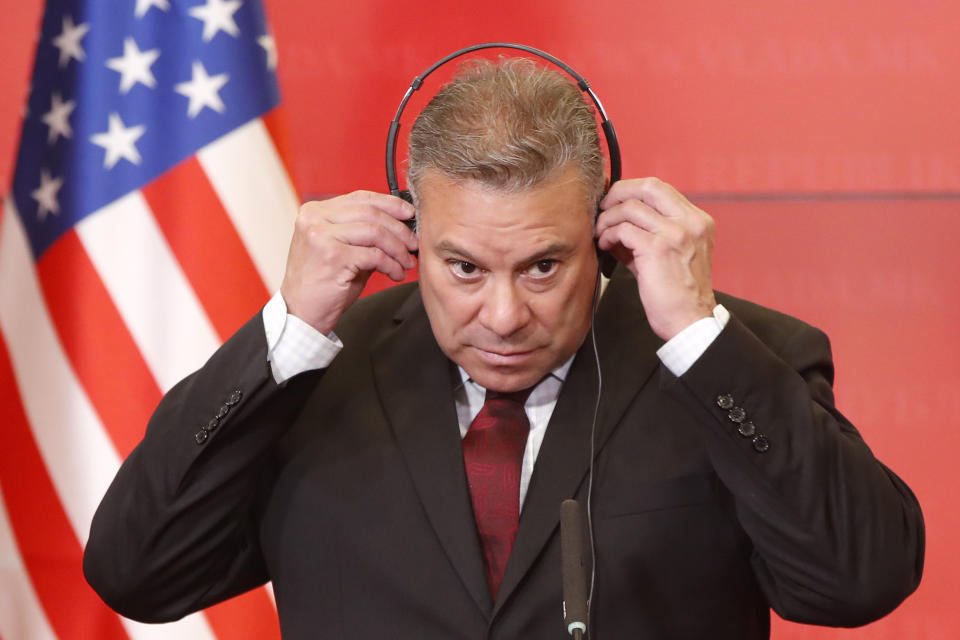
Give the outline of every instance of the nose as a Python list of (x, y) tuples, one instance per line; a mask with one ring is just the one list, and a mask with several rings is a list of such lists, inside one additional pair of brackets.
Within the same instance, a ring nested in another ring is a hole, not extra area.
[(510, 278), (490, 280), (478, 317), (480, 324), (501, 338), (508, 338), (527, 325), (531, 317), (531, 313), (524, 295), (519, 289), (519, 285)]

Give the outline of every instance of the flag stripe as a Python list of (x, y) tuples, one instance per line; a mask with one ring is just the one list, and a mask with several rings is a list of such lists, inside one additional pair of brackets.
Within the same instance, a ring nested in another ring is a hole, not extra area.
[[(2, 488), (3, 482), (0, 478), (0, 563), (0, 584), (4, 585), (4, 597), (0, 597), (0, 638), (5, 637), (13, 639), (26, 638), (33, 640), (55, 640), (54, 632), (44, 614), (37, 595), (31, 583), (18, 551), (8, 513), (4, 501)], [(0, 336), (0, 367), (9, 368), (5, 345)]]
[[(194, 155), (142, 189), (143, 195), (167, 241), (199, 298), (221, 340), (225, 340), (243, 325), (269, 298), (269, 294), (237, 233)], [(182, 194), (191, 194), (188, 200)]]
[[(8, 200), (4, 209), (0, 237), (0, 329), (6, 341), (10, 364), (16, 379), (4, 388), (14, 397), (19, 390), (19, 400), (40, 455), (30, 465), (51, 481), (74, 536), (74, 547), (85, 545), (92, 518), (100, 499), (119, 467), (119, 457), (67, 360), (45, 306), (22, 225), (12, 201)], [(201, 613), (167, 625), (144, 625), (121, 619), (128, 634), (136, 640), (173, 637), (207, 640), (214, 637)], [(11, 521), (25, 522), (25, 531), (32, 536), (37, 530), (48, 526), (45, 515), (38, 520), (11, 514)], [(79, 556), (62, 561), (63, 566), (79, 570)], [(41, 593), (45, 609), (60, 607), (59, 599), (49, 600)], [(19, 485), (30, 491), (30, 484), (18, 479)], [(75, 637), (69, 633), (64, 635), (58, 630), (60, 637)], [(6, 492), (9, 483), (2, 482)], [(4, 401), (5, 417), (8, 402)]]
[[(67, 344), (82, 341), (76, 348), (96, 348), (104, 354), (100, 357), (79, 359), (89, 369), (94, 362), (99, 362), (110, 377), (80, 376), (88, 392), (95, 388), (109, 402), (109, 396), (123, 396), (127, 394), (144, 399), (152, 396), (155, 400), (135, 406), (142, 415), (117, 423), (117, 432), (128, 426), (128, 433), (121, 433), (125, 446), (117, 445), (125, 454), (138, 442), (152, 409), (159, 400), (160, 392), (114, 307), (93, 266), (76, 236), (68, 232), (47, 252), (38, 264), (42, 279), (46, 271), (52, 284), (45, 292), (53, 317), (61, 316), (61, 336)], [(213, 635), (220, 638), (238, 637), (239, 633), (253, 633), (245, 637), (279, 638), (275, 609), (262, 589), (228, 601), (206, 614), (210, 629), (192, 632), (191, 638)], [(70, 314), (76, 315), (76, 302), (70, 299), (70, 292), (57, 290), (57, 282), (63, 282), (78, 291), (84, 292), (83, 299), (90, 312), (87, 317), (115, 319), (108, 328), (119, 330), (115, 334), (95, 322), (70, 323)], [(249, 289), (258, 290), (258, 299), (250, 301), (247, 297), (248, 309), (238, 310), (242, 317), (235, 313), (232, 319), (240, 324), (266, 300), (267, 292), (248, 257), (248, 271), (243, 274)], [(155, 637), (157, 627), (125, 621), (134, 637)], [(129, 350), (137, 362), (118, 362), (108, 363), (111, 354)], [(194, 161), (193, 182), (206, 181), (199, 167)], [(117, 388), (117, 372), (123, 372), (123, 390)], [(69, 282), (57, 277), (58, 270), (72, 275)], [(149, 394), (136, 396), (136, 387), (145, 388)], [(103, 418), (112, 434), (114, 425)], [(238, 257), (226, 256), (229, 263)], [(161, 637), (170, 637), (168, 628)], [(225, 224), (230, 224), (220, 209)], [(192, 192), (196, 185), (182, 185), (190, 188)], [(238, 250), (244, 251), (237, 238)], [(162, 185), (173, 189), (179, 185)]]
[[(50, 248), (37, 263), (37, 271), (50, 314), (71, 363), (121, 457), (127, 456), (141, 438), (152, 411), (161, 398), (160, 391), (129, 332), (76, 235), (69, 232)], [(67, 272), (71, 278), (62, 277)]]
[(286, 123), (285, 112), (282, 108), (276, 107), (262, 116), (262, 120), (272, 141), (289, 179), (295, 195), (301, 193), (292, 162), (292, 148), (290, 143), (289, 130)]
[[(81, 570), (82, 551), (59, 501), (57, 493), (44, 471), (44, 464), (16, 392), (16, 383), (5, 346), (0, 342), (0, 402), (5, 408), (4, 446), (0, 448), (0, 476), (18, 545), (32, 582), (40, 598), (51, 625), (59, 637), (101, 639), (128, 638), (116, 615), (101, 601), (85, 582)], [(44, 522), (42, 527), (29, 526), (35, 522)]]
[[(48, 1), (40, 28), (37, 53), (10, 200), (0, 214), (0, 427), (6, 437), (0, 449), (0, 638), (105, 638), (214, 640), (218, 637), (280, 638), (276, 609), (265, 587), (170, 624), (148, 626), (110, 612), (85, 582), (81, 569), (82, 550), (98, 503), (121, 462), (137, 443), (161, 395), (201, 364), (279, 288), (298, 203), (292, 183), (272, 58), (262, 56), (260, 34), (269, 33), (259, 1), (238, 2), (217, 19), (236, 23), (211, 44), (206, 19), (201, 33), (196, 18), (160, 5), (149, 11), (94, 11), (95, 3), (81, 0), (74, 8)], [(56, 52), (49, 43), (69, 40), (72, 53)], [(74, 134), (49, 137), (54, 128), (73, 130)]]
[(26, 238), (12, 202), (8, 200), (4, 213), (3, 232), (0, 236), (0, 327), (5, 338), (22, 403), (47, 470), (60, 498), (77, 540), (85, 544), (90, 523), (99, 501), (119, 466), (119, 456), (107, 436), (89, 400), (69, 365), (43, 301)]
[(220, 340), (163, 236), (146, 202), (139, 191), (134, 191), (90, 216), (75, 227), (85, 249), (135, 340), (161, 390), (165, 392), (188, 373), (199, 368), (220, 344)]
[(279, 289), (293, 227), (299, 203), (276, 149), (262, 120), (255, 119), (222, 137), (199, 151), (197, 155), (213, 187), (224, 206), (270, 293)]

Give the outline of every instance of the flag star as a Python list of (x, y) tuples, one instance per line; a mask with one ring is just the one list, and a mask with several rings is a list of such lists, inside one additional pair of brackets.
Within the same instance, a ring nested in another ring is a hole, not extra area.
[(63, 181), (63, 177), (53, 178), (47, 170), (43, 169), (41, 173), (41, 185), (31, 193), (31, 197), (37, 201), (38, 205), (38, 210), (37, 214), (40, 221), (44, 221), (49, 213), (59, 214), (60, 210), (57, 194), (62, 185)]
[(136, 0), (135, 17), (137, 18), (141, 18), (148, 12), (151, 7), (155, 7), (163, 11), (169, 10), (170, 6), (168, 0)]
[(268, 70), (275, 70), (277, 66), (277, 51), (274, 39), (270, 34), (261, 35), (257, 40), (258, 44), (266, 51), (266, 58)]
[(48, 141), (49, 144), (54, 144), (60, 135), (66, 138), (72, 138), (72, 129), (69, 123), (69, 117), (76, 106), (76, 102), (72, 100), (65, 103), (62, 100), (60, 94), (56, 92), (52, 94), (51, 107), (49, 111), (42, 116), (42, 121), (49, 126)]
[(114, 112), (109, 115), (108, 131), (90, 136), (90, 141), (106, 150), (103, 168), (112, 169), (121, 158), (125, 159), (135, 165), (141, 163), (141, 157), (134, 143), (145, 133), (146, 127), (142, 125), (126, 127), (118, 114)]
[(194, 61), (192, 69), (192, 79), (188, 82), (179, 83), (175, 87), (175, 91), (189, 98), (187, 116), (193, 119), (205, 106), (219, 113), (224, 113), (225, 106), (217, 92), (229, 81), (229, 74), (220, 74), (210, 77), (200, 61)]
[(111, 58), (106, 61), (106, 67), (121, 73), (119, 92), (125, 95), (138, 81), (151, 89), (156, 85), (156, 79), (151, 71), (150, 67), (160, 55), (160, 49), (154, 49), (147, 51), (140, 51), (135, 41), (131, 36), (124, 40), (124, 51), (121, 57)]
[(86, 35), (89, 30), (89, 23), (85, 23), (78, 25), (74, 25), (72, 17), (65, 15), (62, 20), (62, 33), (52, 40), (53, 45), (58, 48), (60, 52), (58, 67), (63, 68), (68, 64), (71, 58), (81, 61), (85, 60), (85, 53), (81, 45), (82, 38)]
[(242, 0), (207, 0), (205, 5), (191, 8), (188, 14), (204, 22), (202, 37), (204, 42), (210, 41), (218, 32), (222, 30), (235, 37), (239, 34), (239, 29), (232, 16), (242, 4)]

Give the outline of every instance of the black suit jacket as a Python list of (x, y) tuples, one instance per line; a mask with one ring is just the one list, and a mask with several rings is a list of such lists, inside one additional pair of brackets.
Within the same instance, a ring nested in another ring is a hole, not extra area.
[[(587, 500), (590, 433), (598, 379), (589, 340), (576, 356), (548, 427), (526, 498), (514, 547), (496, 603), (488, 592), (465, 476), (452, 390), (459, 377), (434, 340), (415, 284), (358, 301), (336, 329), (346, 346), (327, 370), (300, 374), (279, 387), (269, 373), (261, 318), (257, 315), (216, 353), (207, 364), (168, 393), (150, 422), (145, 439), (125, 462), (94, 518), (84, 563), (87, 578), (109, 604), (124, 615), (149, 622), (174, 619), (272, 579), (284, 638), (563, 638), (558, 522), (559, 504), (569, 496)], [(830, 625), (864, 624), (890, 611), (917, 586), (923, 566), (923, 525), (919, 505), (905, 484), (874, 458), (860, 436), (833, 406), (830, 347), (824, 334), (796, 319), (720, 294), (733, 319), (707, 351), (679, 380), (661, 366), (654, 351), (662, 344), (647, 324), (632, 275), (620, 268), (603, 298), (596, 319), (603, 387), (597, 424), (592, 506), (598, 558), (591, 638), (767, 638), (770, 606), (787, 619)], [(743, 436), (718, 397), (729, 396), (763, 438)]]

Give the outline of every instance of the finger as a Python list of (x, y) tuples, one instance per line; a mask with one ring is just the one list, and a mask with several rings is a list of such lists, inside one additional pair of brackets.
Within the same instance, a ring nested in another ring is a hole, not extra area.
[(351, 203), (340, 205), (324, 214), (323, 218), (326, 222), (334, 224), (347, 224), (357, 222), (361, 222), (380, 225), (396, 236), (406, 245), (407, 251), (415, 251), (418, 247), (418, 238), (403, 222), (387, 214), (381, 209), (369, 203), (360, 204)]
[[(415, 251), (418, 247), (418, 238), (405, 224), (376, 205), (372, 200), (380, 200), (376, 198), (368, 199), (366, 195), (375, 196), (382, 196), (371, 192), (354, 192), (354, 193), (324, 201), (311, 201), (302, 205), (298, 214), (297, 223), (298, 229), (306, 231), (316, 226), (330, 223), (337, 224), (344, 224), (355, 220), (379, 223), (401, 238), (409, 251)], [(389, 199), (398, 200), (390, 196), (383, 196)]]
[(363, 272), (377, 271), (398, 282), (405, 278), (407, 268), (378, 247), (351, 246), (350, 251), (350, 261), (359, 270)]
[(651, 233), (661, 235), (672, 240), (678, 240), (683, 233), (683, 229), (676, 220), (664, 216), (650, 206), (638, 200), (627, 200), (618, 204), (603, 212), (598, 218), (595, 227), (595, 236), (598, 237), (609, 228), (626, 223)]
[(369, 204), (383, 211), (395, 219), (400, 220), (406, 220), (412, 218), (415, 214), (415, 209), (412, 204), (396, 196), (365, 190), (360, 190), (340, 197), (344, 200), (364, 204)]
[(683, 195), (670, 185), (655, 177), (639, 178), (615, 182), (601, 202), (601, 208), (606, 209), (629, 200), (638, 200), (658, 211), (664, 216), (673, 217), (683, 215), (692, 205)]
[(632, 225), (624, 223), (607, 229), (597, 240), (598, 248), (611, 254), (619, 262), (624, 265), (633, 273), (635, 277), (639, 277), (637, 260), (646, 255), (650, 255), (653, 250), (654, 235), (650, 233)]
[(598, 247), (602, 250), (607, 251), (615, 250), (619, 247), (626, 248), (629, 252), (649, 253), (656, 238), (655, 234), (638, 227), (630, 223), (621, 223), (607, 228), (597, 238)]
[(332, 226), (333, 238), (342, 243), (351, 246), (377, 248), (408, 270), (415, 267), (415, 261), (403, 242), (394, 234), (379, 224), (363, 222), (354, 222)]

